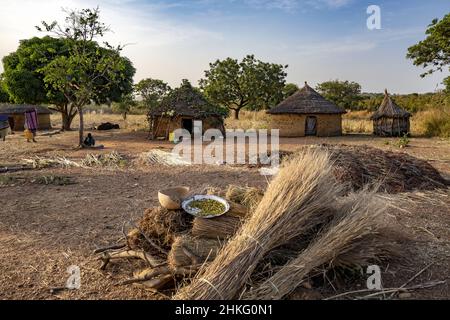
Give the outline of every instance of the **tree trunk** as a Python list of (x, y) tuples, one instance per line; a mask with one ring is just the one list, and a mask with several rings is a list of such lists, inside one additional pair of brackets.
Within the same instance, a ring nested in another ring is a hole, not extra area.
[(67, 103), (66, 105), (60, 107), (59, 106), (57, 110), (61, 113), (62, 121), (62, 130), (65, 131), (70, 131), (71, 129), (71, 124), (73, 120), (77, 113), (78, 112), (72, 112), (73, 108), (72, 106), (69, 110)]
[(235, 120), (239, 120), (239, 115), (241, 108), (237, 108), (239, 109), (234, 109), (234, 118)]
[(83, 147), (84, 135), (84, 126), (83, 111), (81, 106), (77, 106), (77, 110), (79, 115), (79, 146), (82, 147)]
[(126, 120), (127, 118), (127, 113), (125, 112), (121, 115), (123, 116), (123, 120)]
[(66, 113), (64, 112), (60, 115), (62, 115), (62, 130), (65, 131), (70, 131), (71, 129), (71, 124), (73, 119), (74, 118), (69, 115)]

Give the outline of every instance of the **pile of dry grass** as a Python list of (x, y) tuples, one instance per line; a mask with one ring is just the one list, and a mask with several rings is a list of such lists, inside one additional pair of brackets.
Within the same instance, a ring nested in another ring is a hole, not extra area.
[(190, 229), (192, 222), (192, 216), (188, 215), (181, 211), (169, 210), (160, 207), (147, 209), (138, 224), (138, 228), (140, 232), (135, 232), (127, 237), (130, 245), (144, 249), (144, 250), (149, 248), (143, 245), (149, 241), (146, 241), (146, 237), (150, 238), (157, 242), (161, 246), (166, 247), (170, 247), (176, 236)]
[[(302, 152), (309, 149), (321, 149), (330, 153), (330, 158), (333, 164), (333, 173), (338, 182), (348, 187), (348, 191), (357, 191), (362, 189), (369, 185), (377, 185), (380, 191), (391, 193), (399, 193), (417, 190), (432, 190), (445, 187), (449, 185), (449, 181), (445, 180), (434, 167), (430, 165), (427, 161), (416, 158), (405, 153), (386, 151), (376, 148), (365, 146), (331, 145), (323, 144), (302, 147), (298, 152)], [(290, 154), (295, 157), (295, 152)]]
[(127, 160), (120, 154), (116, 151), (112, 151), (112, 152), (104, 154), (87, 154), (85, 158), (81, 161), (82, 166), (87, 167), (105, 167), (114, 168), (123, 167), (127, 164)]
[[(378, 234), (385, 227), (382, 217), (385, 207), (381, 201), (375, 201), (373, 194), (364, 192), (346, 203), (327, 226), (324, 231), (315, 238), (305, 250), (301, 252), (293, 259), (272, 276), (243, 296), (247, 299), (281, 299), (292, 291), (314, 270), (325, 264), (356, 264), (379, 258), (377, 247), (371, 248), (372, 242), (365, 239)], [(380, 242), (384, 244), (385, 240)]]
[(231, 299), (235, 298), (255, 269), (259, 261), (271, 250), (290, 241), (297, 236), (302, 234), (326, 220), (330, 216), (329, 204), (341, 192), (340, 188), (332, 177), (332, 169), (329, 159), (329, 155), (321, 150), (313, 150), (299, 154), (287, 163), (270, 185), (255, 212), (251, 215), (238, 232), (220, 252), (216, 258), (210, 265), (203, 268), (189, 286), (182, 288), (173, 298), (178, 299)]
[(255, 208), (263, 198), (264, 193), (261, 189), (250, 187), (242, 187), (234, 185), (230, 185), (227, 190), (225, 196), (229, 200), (245, 206), (251, 210)]
[(224, 243), (216, 239), (209, 239), (194, 237), (187, 235), (183, 235), (176, 238), (172, 245), (171, 250), (167, 258), (169, 265), (173, 268), (194, 266), (205, 262), (206, 261), (212, 261), (216, 256), (223, 244)]

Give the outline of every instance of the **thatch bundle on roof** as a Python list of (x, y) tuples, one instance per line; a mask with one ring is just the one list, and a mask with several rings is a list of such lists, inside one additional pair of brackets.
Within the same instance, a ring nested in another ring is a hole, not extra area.
[(371, 117), (373, 121), (374, 130), (374, 134), (381, 136), (402, 136), (410, 133), (410, 113), (403, 109), (395, 103), (389, 95), (386, 89), (385, 91), (385, 95), (383, 100), (379, 108)]

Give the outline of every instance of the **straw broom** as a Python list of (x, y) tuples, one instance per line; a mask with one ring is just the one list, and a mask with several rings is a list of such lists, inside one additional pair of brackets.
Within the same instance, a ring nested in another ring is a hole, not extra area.
[(265, 300), (282, 298), (291, 292), (316, 268), (331, 263), (341, 255), (351, 252), (354, 248), (365, 249), (360, 246), (368, 236), (375, 235), (379, 232), (383, 224), (380, 218), (386, 207), (379, 201), (375, 201), (373, 193), (361, 193), (359, 196), (352, 199), (350, 205), (344, 206), (348, 211), (336, 216), (325, 232), (321, 235), (294, 259), (283, 267), (275, 274), (266, 280), (255, 289), (245, 294), (243, 299), (258, 299)]
[(193, 236), (198, 237), (210, 238), (215, 239), (225, 239), (229, 238), (235, 234), (239, 227), (241, 223), (241, 218), (227, 214), (213, 219), (195, 218), (193, 223), (191, 232)]
[(220, 252), (214, 261), (208, 266), (203, 267), (190, 285), (183, 288), (175, 295), (173, 299), (234, 299), (250, 276), (258, 263), (268, 251), (285, 243), (327, 219), (327, 209), (340, 190), (333, 177), (328, 153), (320, 150), (308, 150), (298, 155), (288, 162), (269, 186), (264, 196), (256, 210), (244, 224), (238, 232)]

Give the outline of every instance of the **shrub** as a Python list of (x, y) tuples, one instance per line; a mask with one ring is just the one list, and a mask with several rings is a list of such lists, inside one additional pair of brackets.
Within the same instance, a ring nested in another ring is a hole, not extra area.
[(418, 130), (424, 135), (429, 137), (433, 137), (433, 136), (445, 138), (450, 138), (450, 108), (446, 108), (444, 109), (434, 109), (422, 112), (417, 113), (415, 116), (417, 122), (419, 126)]

